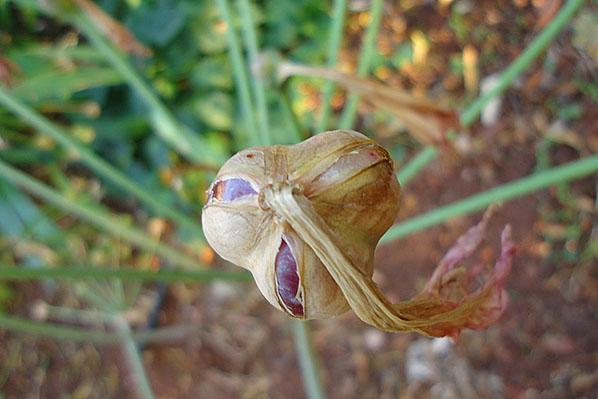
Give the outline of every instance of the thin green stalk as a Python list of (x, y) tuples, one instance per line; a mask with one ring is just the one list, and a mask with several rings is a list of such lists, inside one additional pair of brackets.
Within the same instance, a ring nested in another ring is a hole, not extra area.
[(138, 74), (123, 55), (105, 40), (94, 23), (86, 16), (79, 13), (73, 20), (79, 30), (81, 30), (93, 45), (122, 76), (133, 89), (137, 91), (140, 98), (144, 100), (150, 109), (150, 115), (156, 132), (166, 143), (170, 145), (179, 153), (193, 162), (218, 167), (225, 159), (225, 155), (210, 147), (206, 141), (192, 132), (185, 126), (179, 123), (171, 112), (159, 99), (149, 86)]
[(461, 117), (461, 122), (463, 126), (468, 126), (472, 124), (482, 111), (491, 99), (503, 93), (512, 83), (548, 46), (566, 25), (580, 7), (584, 4), (585, 0), (569, 0), (554, 18), (544, 29), (526, 48), (519, 57), (504, 70), (498, 80), (496, 85), (487, 92), (479, 97), (462, 112)]
[(20, 171), (1, 161), (0, 162), (0, 176), (40, 198), (52, 204), (66, 212), (73, 214), (86, 221), (99, 227), (107, 232), (131, 242), (148, 251), (154, 251), (174, 263), (183, 266), (195, 268), (204, 267), (190, 257), (152, 238), (140, 230), (126, 225), (118, 220), (118, 218), (107, 214), (103, 214), (96, 209), (92, 209), (78, 203), (71, 199), (64, 196)]
[[(216, 0), (217, 5), (222, 18), (227, 26), (228, 53), (232, 66), (237, 89), (239, 95), (243, 117), (247, 125), (247, 130), (251, 133), (257, 132), (258, 130), (251, 98), (249, 81), (248, 77), (246, 64), (241, 52), (239, 44), (232, 21), (228, 0)], [(253, 138), (255, 136), (249, 135)], [(255, 141), (253, 144), (257, 144)]]
[[(80, 342), (91, 342), (99, 344), (115, 344), (121, 342), (121, 334), (102, 331), (97, 331), (80, 328), (76, 328), (44, 322), (29, 320), (6, 314), (0, 312), (0, 329), (5, 329), (13, 332), (46, 337), (60, 340)], [(201, 326), (193, 325), (180, 325), (160, 328), (148, 331), (133, 333), (133, 339), (138, 343), (161, 342), (178, 338), (185, 334), (198, 330)]]
[[(384, 2), (383, 0), (372, 0), (370, 15), (371, 20), (367, 29), (359, 60), (357, 74), (360, 77), (366, 77), (368, 73), (376, 48), (376, 40), (380, 25)], [(359, 99), (359, 95), (351, 94), (348, 99), (342, 114), (339, 125), (341, 129), (349, 129), (353, 126), (356, 116), (357, 106)]]
[(483, 209), (491, 204), (510, 200), (556, 184), (598, 172), (598, 154), (560, 166), (548, 169), (502, 185), (453, 203), (437, 208), (423, 215), (415, 217), (394, 226), (383, 236), (381, 242), (384, 243), (404, 237), (410, 234), (441, 223), (451, 218), (468, 214)]
[(91, 169), (112, 183), (135, 196), (159, 215), (170, 218), (180, 225), (188, 229), (200, 237), (203, 236), (201, 228), (187, 216), (181, 213), (171, 206), (163, 204), (153, 195), (101, 158), (71, 137), (68, 133), (44, 117), (15, 98), (6, 90), (0, 86), (0, 103), (27, 122), (33, 127), (49, 136), (69, 151), (75, 154), (81, 162), (85, 164)]
[(438, 155), (438, 151), (435, 147), (430, 145), (425, 147), (415, 156), (403, 167), (397, 172), (397, 177), (401, 185), (404, 186), (413, 178), (417, 175), (418, 172), (434, 158)]
[[(265, 83), (263, 77), (259, 74), (253, 74), (251, 80), (257, 107), (257, 120), (261, 137), (262, 145), (269, 145), (273, 144), (270, 130)], [(243, 36), (249, 59), (250, 65), (256, 64), (259, 54), (257, 36), (249, 0), (238, 0), (238, 5), (241, 16), (242, 16)]]
[(82, 280), (91, 279), (113, 279), (137, 281), (171, 283), (176, 282), (206, 282), (215, 280), (236, 281), (248, 281), (252, 278), (248, 272), (232, 272), (220, 270), (199, 270), (161, 269), (156, 271), (135, 269), (132, 267), (122, 266), (116, 269), (109, 268), (80, 266), (66, 267), (53, 267), (29, 268), (0, 265), (0, 280), (37, 280), (49, 278), (56, 279)]
[(301, 123), (293, 111), (290, 100), (288, 95), (286, 86), (283, 84), (282, 86), (278, 86), (273, 89), (277, 98), (280, 109), (283, 114), (288, 133), (287, 134), (291, 141), (291, 143), (296, 143), (301, 141), (306, 137), (303, 137)]
[(308, 328), (307, 321), (292, 319), (292, 327), (295, 340), (295, 344), (303, 377), (304, 384), (306, 395), (309, 399), (322, 399), (326, 397), (322, 386), (320, 382), (318, 369)]
[[(346, 10), (346, 0), (335, 0), (334, 4), (327, 54), (327, 66), (332, 68), (336, 65), (342, 41), (342, 33), (343, 33)], [(334, 85), (332, 81), (326, 81), (323, 88), (321, 104), (321, 116), (317, 123), (315, 133), (319, 133), (327, 130), (328, 122), (331, 111), (331, 101), (334, 89)]]
[[(584, 4), (584, 0), (569, 0), (550, 23), (543, 30), (526, 48), (516, 60), (509, 65), (502, 73), (495, 86), (490, 90), (476, 99), (476, 100), (463, 110), (460, 116), (461, 123), (465, 128), (473, 124), (484, 108), (493, 98), (503, 93), (513, 82), (548, 46), (567, 24), (579, 8)], [(410, 162), (405, 165), (404, 169), (409, 169), (410, 177), (412, 177), (437, 156), (437, 152), (433, 154), (428, 147), (421, 151), (427, 152), (423, 163), (419, 153)]]
[(112, 324), (119, 333), (121, 337), (121, 344), (123, 348), (130, 371), (135, 380), (135, 384), (134, 388), (138, 392), (139, 396), (145, 399), (153, 399), (154, 395), (145, 370), (141, 356), (127, 320), (122, 315), (116, 315)]

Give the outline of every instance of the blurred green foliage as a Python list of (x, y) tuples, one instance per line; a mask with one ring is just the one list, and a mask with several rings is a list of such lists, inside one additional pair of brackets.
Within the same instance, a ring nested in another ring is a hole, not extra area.
[[(152, 134), (152, 127), (144, 101), (108, 63), (98, 50), (87, 44), (84, 36), (77, 36), (73, 28), (18, 3), (3, 2), (0, 11), (4, 32), (3, 55), (15, 65), (10, 93), (66, 127), (97, 154), (167, 203), (173, 203), (173, 189), (179, 198), (183, 198), (187, 210), (198, 213), (212, 170), (188, 169), (177, 175), (177, 184), (163, 177), (177, 168), (179, 157)], [(137, 39), (153, 51), (153, 56), (148, 58), (132, 58), (133, 66), (150, 85), (176, 117), (196, 134), (205, 138), (212, 148), (232, 153), (246, 144), (232, 141), (235, 130), (243, 131), (238, 136), (245, 137), (253, 132), (247, 132), (237, 106), (237, 98), (227, 51), (226, 28), (214, 2), (160, 0), (139, 2), (104, 0), (96, 3), (105, 11), (124, 24)], [(258, 24), (260, 48), (274, 50), (298, 61), (320, 63), (324, 58), (326, 41), (322, 40), (328, 29), (330, 6), (328, 2), (314, 1), (271, 0), (253, 4), (254, 19)], [(0, 147), (0, 157), (23, 164), (41, 161), (71, 165), (73, 160), (50, 141), (27, 129), (26, 124), (0, 109), (0, 126), (3, 130), (2, 137), (10, 144)], [(275, 93), (269, 93), (268, 102), (271, 106), (270, 121), (276, 142), (289, 142), (296, 139), (288, 133), (289, 116)], [(296, 85), (291, 84), (287, 88), (292, 107), (300, 98)], [(239, 28), (240, 21), (236, 7), (232, 7), (235, 27)], [(117, 198), (120, 193), (107, 184), (107, 195)], [(311, 115), (305, 113), (297, 116), (304, 122), (310, 121)]]

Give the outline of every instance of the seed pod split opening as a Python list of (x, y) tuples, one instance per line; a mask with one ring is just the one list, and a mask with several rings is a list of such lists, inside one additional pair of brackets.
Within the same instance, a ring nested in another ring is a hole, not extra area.
[[(508, 229), (503, 240), (503, 254), (499, 278), (493, 274), (483, 288), (460, 299), (444, 298), (441, 292), (443, 275), (456, 272), (445, 265), (433, 277), (437, 283), (411, 301), (391, 304), (372, 280), (374, 250), (379, 240), (396, 219), (399, 203), (399, 186), (394, 174), (393, 163), (386, 150), (365, 136), (353, 131), (334, 131), (320, 134), (296, 145), (249, 148), (236, 154), (223, 165), (208, 193), (208, 201), (202, 213), (203, 228), (208, 242), (221, 257), (250, 271), (264, 297), (274, 306), (293, 317), (305, 319), (333, 317), (351, 308), (364, 321), (385, 331), (415, 331), (428, 335), (456, 335), (464, 327), (481, 328), (493, 321), (504, 309), (502, 285), (510, 267), (513, 248)], [(488, 217), (469, 235), (479, 241), (468, 241), (469, 247), (480, 242)], [(498, 299), (500, 312), (487, 312)], [(458, 249), (459, 241), (452, 253), (469, 253)]]

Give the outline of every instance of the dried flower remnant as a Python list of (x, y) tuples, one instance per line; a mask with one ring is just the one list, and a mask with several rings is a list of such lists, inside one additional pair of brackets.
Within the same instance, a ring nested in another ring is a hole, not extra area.
[(109, 38), (115, 45), (124, 51), (142, 57), (148, 57), (152, 55), (152, 51), (147, 47), (138, 41), (128, 29), (105, 12), (93, 2), (88, 0), (75, 0), (76, 4), (87, 14), (93, 23), (95, 23), (105, 36)]
[[(438, 323), (430, 332), (436, 336), (450, 336), (456, 339), (463, 328), (478, 329), (484, 329), (496, 322), (506, 309), (508, 302), (508, 296), (503, 287), (511, 270), (513, 258), (516, 248), (511, 236), (511, 229), (510, 225), (505, 226), (501, 234), (501, 252), (493, 268), (489, 270), (481, 264), (467, 269), (462, 266), (462, 262), (471, 257), (486, 235), (487, 226), (497, 207), (490, 207), (485, 213), (481, 221), (462, 235), (442, 259), (421, 293), (415, 297), (413, 301), (423, 301), (429, 308), (424, 310), (417, 305), (407, 303), (396, 305), (404, 311), (419, 312), (429, 312), (436, 306), (440, 309), (454, 309), (456, 315), (466, 310), (467, 318), (457, 324), (453, 323)], [(483, 284), (477, 289), (473, 288), (474, 282), (483, 279)]]
[(463, 269), (459, 264), (472, 254), (483, 238), (487, 224), (493, 212), (491, 207), (480, 223), (468, 231), (447, 254), (422, 292), (410, 301), (392, 304), (372, 280), (374, 250), (380, 238), (393, 223), (398, 212), (399, 192), (392, 161), (384, 148), (359, 133), (351, 131), (336, 131), (323, 133), (296, 145), (248, 148), (233, 156), (221, 169), (209, 192), (208, 201), (202, 213), (204, 231), (211, 246), (222, 257), (252, 272), (259, 289), (271, 304), (293, 317), (305, 319), (333, 317), (351, 308), (363, 321), (387, 332), (414, 331), (427, 335), (456, 337), (463, 328), (484, 328), (496, 320), (506, 307), (506, 295), (502, 288), (510, 269), (514, 249), (508, 225), (503, 232), (501, 256), (482, 286), (474, 290), (472, 282), (482, 275), (483, 268)]
[(40, 2), (42, 7), (51, 13), (69, 14), (78, 9), (89, 18), (89, 23), (94, 24), (106, 38), (110, 40), (114, 45), (124, 52), (142, 57), (148, 57), (153, 54), (151, 50), (136, 39), (134, 35), (122, 24), (109, 15), (93, 1), (89, 0), (76, 0), (68, 1), (46, 0)]

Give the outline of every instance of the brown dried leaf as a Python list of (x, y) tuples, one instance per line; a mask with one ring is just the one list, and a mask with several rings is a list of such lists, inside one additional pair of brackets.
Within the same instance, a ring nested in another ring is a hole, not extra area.
[(338, 84), (347, 90), (359, 95), (375, 106), (387, 110), (402, 122), (413, 137), (424, 145), (436, 145), (449, 143), (446, 137), (447, 130), (460, 128), (459, 118), (454, 110), (444, 107), (426, 98), (416, 97), (403, 90), (389, 87), (381, 83), (347, 74), (332, 69), (316, 67), (282, 61), (277, 64), (277, 76), (279, 80), (284, 80), (293, 75), (300, 75), (328, 79)]
[(20, 69), (16, 64), (6, 57), (0, 56), (0, 81), (7, 85), (9, 87), (12, 85), (14, 76), (20, 73)]
[(75, 0), (76, 4), (85, 12), (92, 22), (94, 22), (104, 35), (118, 47), (125, 52), (143, 57), (148, 57), (152, 55), (152, 51), (147, 47), (138, 41), (128, 29), (105, 12), (93, 2), (89, 0)]

